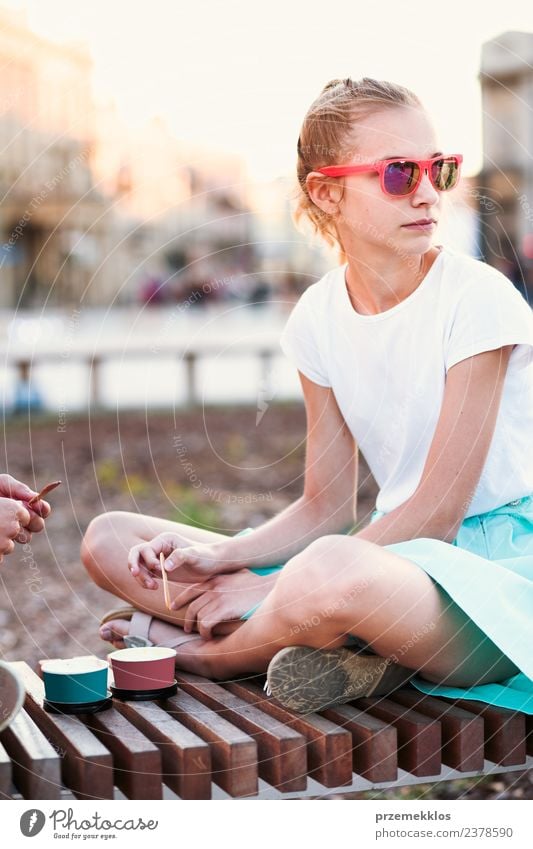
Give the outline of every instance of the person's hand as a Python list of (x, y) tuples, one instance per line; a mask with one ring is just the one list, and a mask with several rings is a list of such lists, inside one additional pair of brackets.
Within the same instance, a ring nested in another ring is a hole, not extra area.
[(128, 567), (136, 580), (145, 588), (155, 590), (159, 586), (154, 576), (161, 576), (160, 556), (161, 552), (167, 559), (165, 567), (170, 581), (191, 583), (206, 580), (222, 569), (224, 562), (220, 557), (220, 549), (218, 543), (208, 544), (193, 543), (182, 535), (172, 532), (166, 532), (158, 535), (151, 540), (139, 544), (131, 548), (128, 557)]
[(183, 624), (184, 631), (190, 632), (196, 628), (204, 639), (211, 639), (214, 627), (224, 621), (239, 619), (253, 607), (264, 600), (276, 582), (278, 575), (260, 576), (246, 568), (229, 574), (221, 574), (200, 583), (192, 584), (181, 592), (173, 599), (171, 609), (177, 610), (188, 605)]
[(10, 498), (0, 497), (0, 562), (2, 562), (4, 555), (10, 554), (14, 549), (15, 545), (15, 541), (22, 541), (26, 542), (31, 536), (25, 529), (30, 523), (31, 519), (30, 514), (21, 501), (18, 501)]
[(29, 542), (33, 533), (37, 533), (43, 530), (45, 525), (44, 521), (50, 514), (51, 508), (48, 502), (42, 499), (33, 503), (30, 508), (28, 501), (34, 496), (38, 494), (37, 491), (33, 490), (25, 484), (7, 474), (0, 474), (0, 498), (12, 499), (15, 501), (21, 501), (28, 515), (25, 522), (21, 522), (22, 527), (20, 535), (14, 540), (21, 543)]

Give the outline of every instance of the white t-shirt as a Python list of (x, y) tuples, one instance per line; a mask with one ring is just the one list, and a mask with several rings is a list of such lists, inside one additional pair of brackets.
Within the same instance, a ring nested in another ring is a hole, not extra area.
[(345, 278), (347, 264), (334, 268), (305, 290), (292, 310), (279, 340), (282, 350), (299, 371), (317, 384), (333, 389), (339, 408), (380, 488), (375, 507), (386, 514), (410, 498), (419, 484), (442, 405), (447, 369), (467, 357), (514, 343), (504, 385), (494, 434), (478, 486), (465, 517), (485, 512), (533, 492), (533, 312), (520, 292), (502, 273), (483, 262), (443, 247), (419, 286), (399, 304), (374, 316), (356, 313), (350, 301)]

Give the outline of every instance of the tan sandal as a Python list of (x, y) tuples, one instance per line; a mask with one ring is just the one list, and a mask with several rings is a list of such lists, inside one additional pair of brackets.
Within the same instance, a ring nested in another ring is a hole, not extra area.
[(149, 638), (149, 631), (154, 617), (129, 606), (109, 611), (100, 621), (100, 626), (115, 619), (122, 619), (130, 622), (130, 628), (128, 634), (122, 637), (124, 644), (127, 648), (154, 646), (176, 648), (190, 641), (203, 639), (198, 633), (193, 634), (187, 633), (179, 626), (172, 626), (181, 633), (166, 641), (155, 643)]
[(108, 622), (114, 619), (123, 619), (129, 621), (137, 609), (132, 606), (125, 607), (114, 609), (109, 611), (104, 615), (100, 621), (100, 626), (102, 626)]
[(0, 732), (8, 726), (19, 712), (24, 702), (25, 696), (25, 688), (19, 676), (11, 667), (9, 663), (0, 660)]
[(265, 688), (268, 695), (272, 695), (284, 706), (294, 711), (304, 713), (317, 711), (333, 705), (365, 697), (386, 695), (406, 684), (415, 672), (400, 665), (388, 658), (384, 658), (377, 655), (351, 651), (346, 648), (323, 650), (303, 646), (284, 648), (274, 656), (268, 667)]

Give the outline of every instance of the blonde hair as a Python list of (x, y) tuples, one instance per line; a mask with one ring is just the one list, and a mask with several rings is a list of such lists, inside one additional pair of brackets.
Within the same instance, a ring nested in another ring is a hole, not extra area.
[(306, 183), (306, 177), (310, 172), (326, 165), (338, 164), (354, 155), (356, 144), (354, 133), (357, 120), (386, 107), (405, 106), (419, 108), (424, 105), (412, 91), (400, 85), (367, 77), (357, 81), (348, 78), (343, 80), (337, 79), (328, 82), (318, 97), (312, 104), (304, 118), (298, 141), (297, 179), (298, 185), (294, 198), (295, 204), (292, 216), (297, 228), (305, 220), (311, 223), (313, 229), (329, 246), (338, 248), (341, 264), (347, 260), (334, 217), (322, 211), (311, 199)]

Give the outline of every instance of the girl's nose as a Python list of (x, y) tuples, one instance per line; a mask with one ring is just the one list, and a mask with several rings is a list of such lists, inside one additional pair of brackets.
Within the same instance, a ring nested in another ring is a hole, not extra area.
[(415, 192), (413, 193), (412, 198), (418, 203), (436, 204), (439, 198), (439, 193), (435, 188), (432, 183), (427, 172), (426, 168), (422, 175), (421, 180)]

